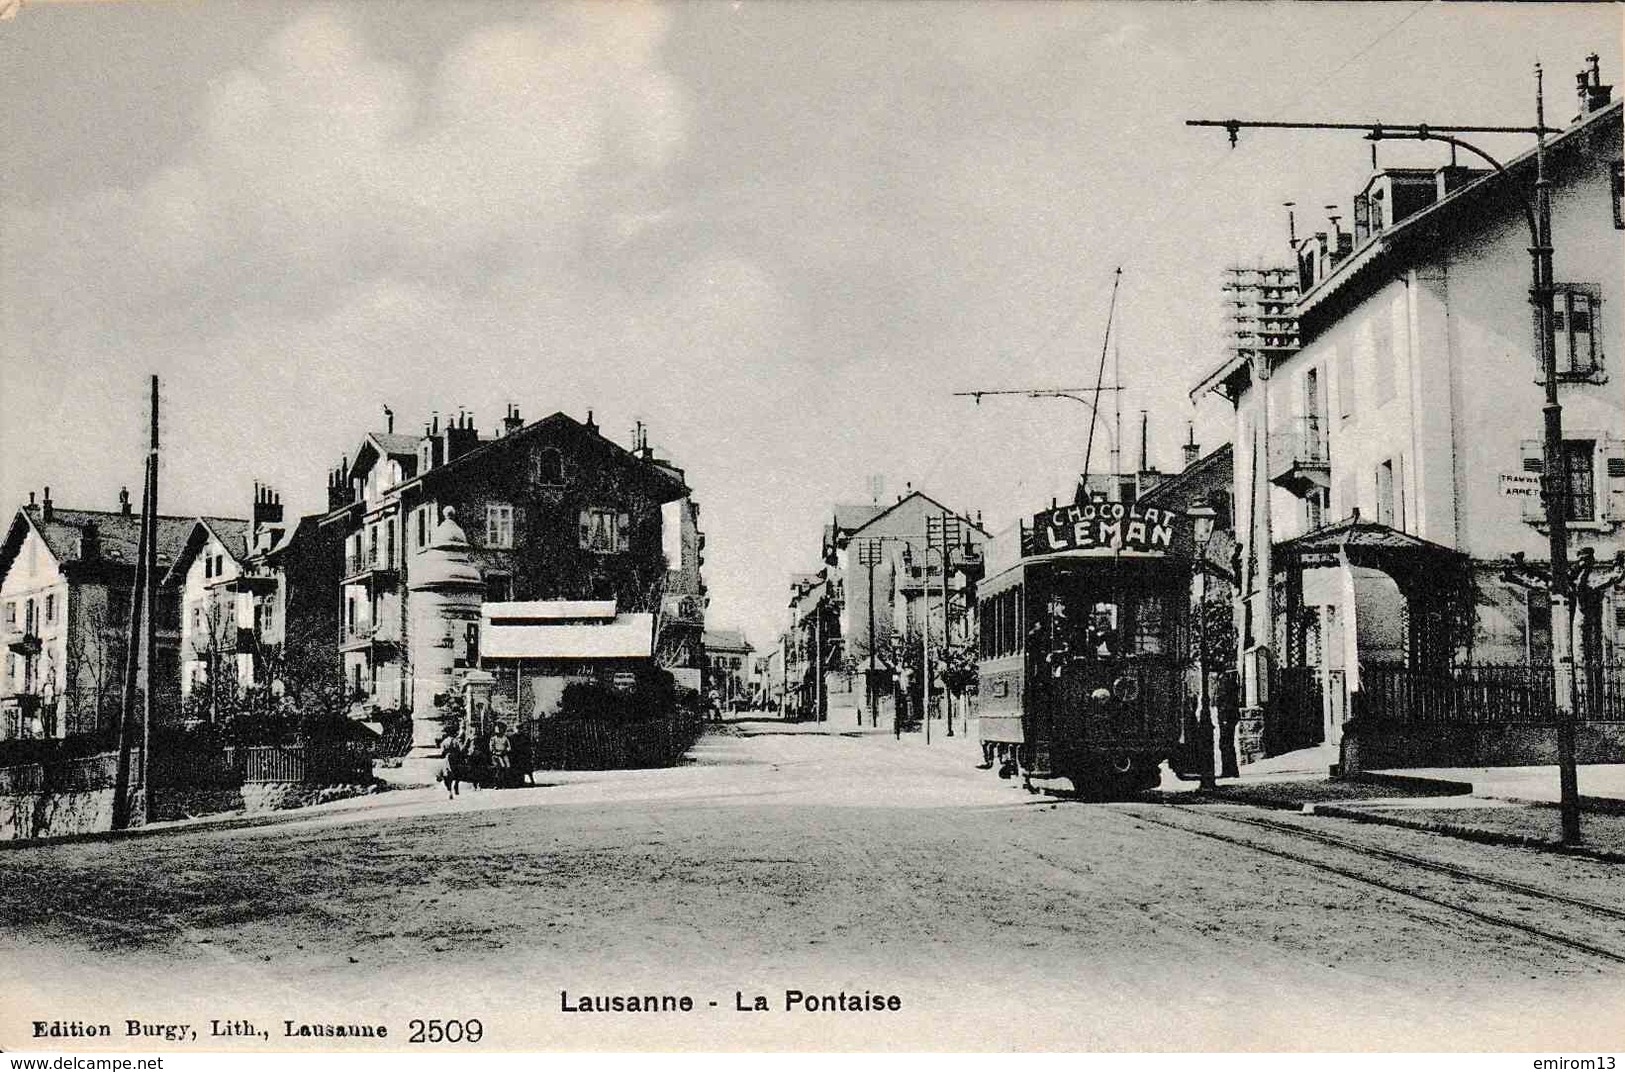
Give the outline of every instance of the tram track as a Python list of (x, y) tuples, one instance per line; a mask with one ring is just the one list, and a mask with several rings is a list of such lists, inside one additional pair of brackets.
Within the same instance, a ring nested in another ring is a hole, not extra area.
[[(1347, 854), (1443, 879), (1456, 896), (1404, 881), (1399, 876), (1375, 874), (1340, 861), (1326, 859), (1229, 833), (1161, 818), (1142, 809), (1104, 808), (1118, 816), (1261, 853), (1398, 895), (1615, 964), (1625, 964), (1625, 928), (1619, 928), (1620, 941), (1617, 948), (1598, 944), (1592, 935), (1578, 936), (1464, 904), (1462, 895), (1473, 897), (1466, 884), (1499, 892), (1515, 911), (1560, 906), (1571, 914), (1580, 913), (1582, 926), (1625, 920), (1625, 909), (1569, 896), (1433, 860), (1271, 820), (1220, 813), (1185, 805), (1160, 805), (1159, 809), (1240, 827), (1257, 829)], [(1537, 903), (1517, 905), (1518, 899)]]

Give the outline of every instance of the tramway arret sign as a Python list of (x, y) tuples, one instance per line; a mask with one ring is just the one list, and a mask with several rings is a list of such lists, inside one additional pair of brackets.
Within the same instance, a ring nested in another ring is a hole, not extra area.
[(1145, 553), (1189, 553), (1192, 539), (1191, 522), (1187, 515), (1161, 508), (1132, 506), (1117, 502), (1094, 502), (1053, 508), (1034, 515), (1032, 527), (1034, 553), (1041, 554), (1071, 550), (1114, 550)]

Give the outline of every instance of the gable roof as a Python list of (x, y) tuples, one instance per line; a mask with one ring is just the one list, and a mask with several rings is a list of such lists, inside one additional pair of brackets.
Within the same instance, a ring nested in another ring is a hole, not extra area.
[(236, 564), (240, 564), (249, 557), (250, 522), (242, 519), (214, 518), (199, 517), (192, 525), (183, 544), (176, 554), (163, 583), (167, 585), (181, 582), (199, 552), (211, 537), (221, 544)]
[[(50, 520), (45, 519), (42, 511), (18, 510), (0, 548), (0, 576), (9, 569), (28, 531), (37, 533), (60, 565), (68, 565), (88, 561), (109, 561), (134, 566), (138, 559), (141, 516), (137, 513), (52, 508)], [(159, 515), (156, 547), (159, 570), (167, 570), (182, 550), (198, 518)], [(221, 518), (206, 519), (227, 526), (247, 523)], [(91, 534), (95, 552), (87, 556), (87, 535)]]
[(889, 506), (882, 509), (850, 533), (848, 537), (855, 537), (862, 534), (869, 527), (916, 499), (924, 500), (938, 511), (955, 517), (980, 534), (985, 539), (991, 538), (990, 534), (984, 527), (968, 517), (947, 507), (923, 492), (916, 490)]
[(444, 479), (447, 473), (458, 471), (476, 459), (487, 460), (546, 430), (564, 429), (579, 435), (592, 434), (596, 442), (608, 446), (619, 460), (632, 463), (642, 471), (668, 486), (669, 496), (664, 502), (680, 498), (690, 493), (682, 470), (665, 461), (643, 458), (612, 440), (598, 433), (595, 426), (589, 427), (559, 410), (550, 415), (496, 439), (480, 441), (477, 446), (451, 460), (401, 482), (397, 487), (404, 488), (415, 483), (428, 483)]

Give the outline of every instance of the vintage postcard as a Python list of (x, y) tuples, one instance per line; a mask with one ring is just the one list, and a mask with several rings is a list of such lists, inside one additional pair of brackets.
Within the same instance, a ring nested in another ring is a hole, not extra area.
[(1563, 1070), (1613, 1070), (1625, 1027), (1625, 204), (1620, 5), (710, 1), (685, 2), (0, 3), (0, 1050), (40, 1054), (488, 1054), (564, 1051), (1526, 1052)]

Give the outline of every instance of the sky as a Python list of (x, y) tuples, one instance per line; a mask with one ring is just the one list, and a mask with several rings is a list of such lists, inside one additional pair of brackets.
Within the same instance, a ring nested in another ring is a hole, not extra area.
[[(770, 646), (785, 623), (789, 575), (817, 569), (821, 528), (836, 502), (867, 502), (876, 476), (889, 502), (913, 487), (1000, 530), (1071, 492), (1085, 455), (1089, 409), (1072, 401), (955, 397), (954, 391), (1093, 385), (1104, 346), (1120, 370), (1124, 463), (1137, 465), (1143, 409), (1152, 464), (1175, 469), (1189, 421), (1205, 451), (1229, 434), (1223, 400), (1189, 401), (1192, 383), (1223, 357), (1218, 283), (1225, 265), (1282, 262), (1289, 200), (1303, 230), (1325, 229), (1325, 204), (1347, 205), (1370, 172), (1369, 145), (1354, 134), (1252, 132), (1232, 150), (1221, 131), (1185, 127), (1191, 117), (1532, 125), (1535, 61), (1546, 65), (1550, 121), (1574, 116), (1574, 74), (1598, 51), (1605, 82), (1620, 82), (1622, 8), (1615, 5), (729, 2), (660, 5), (449, 2), (56, 4), (27, 0), (0, 31), (0, 503), (7, 511), (47, 485), (60, 506), (114, 509), (121, 484), (139, 488), (148, 375), (162, 378), (163, 512), (247, 515), (255, 480), (272, 484), (295, 514), (325, 507), (325, 474), (393, 409), (399, 431), (464, 407), (490, 432), (512, 402), (529, 421), (561, 409), (629, 445), (635, 421), (689, 477), (707, 535), (708, 620)], [(1382, 164), (1443, 164), (1440, 148), (1384, 145)], [(1484, 147), (1510, 157), (1527, 141), (1485, 136)], [(1093, 465), (1112, 444), (1109, 401)], [(1105, 330), (1117, 268), (1122, 269), (1109, 344)]]

